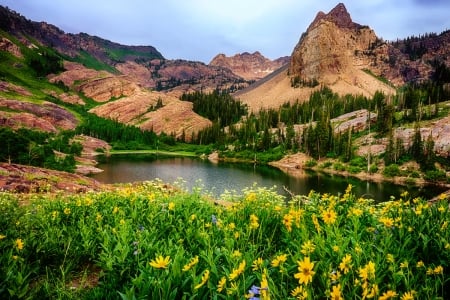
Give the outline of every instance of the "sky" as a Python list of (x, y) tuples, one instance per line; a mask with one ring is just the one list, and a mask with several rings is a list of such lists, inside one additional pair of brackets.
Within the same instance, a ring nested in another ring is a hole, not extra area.
[[(1, 5), (6, 6), (33, 21), (44, 21), (58, 27), (67, 33), (76, 33), (83, 32), (115, 42), (128, 45), (153, 45), (166, 59), (184, 59), (209, 63), (213, 57), (220, 53), (230, 56), (238, 53), (259, 51), (263, 56), (273, 59), (291, 54), (301, 35), (313, 20), (319, 11), (328, 13), (339, 1), (319, 0), (126, 0), (0, 0)], [(371, 27), (380, 38), (391, 40), (432, 32), (439, 33), (450, 28), (450, 0), (349, 0), (344, 3), (354, 22)]]

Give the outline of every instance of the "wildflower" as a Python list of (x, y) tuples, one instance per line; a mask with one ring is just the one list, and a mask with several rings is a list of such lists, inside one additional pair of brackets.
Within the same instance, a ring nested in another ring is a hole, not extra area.
[(15, 255), (13, 255), (12, 258), (14, 260), (18, 260), (19, 256)]
[(240, 233), (236, 231), (234, 234), (235, 239), (238, 239), (240, 237)]
[(443, 267), (440, 265), (438, 266), (433, 270), (434, 274), (443, 274)]
[(395, 291), (389, 290), (385, 292), (379, 297), (379, 300), (387, 300), (392, 299), (398, 296), (398, 295)]
[(69, 215), (71, 213), (71, 209), (70, 208), (66, 208), (65, 207), (64, 212), (65, 215)]
[(24, 244), (22, 240), (23, 239), (16, 239), (15, 243), (18, 250), (22, 250), (24, 246)]
[(330, 294), (331, 299), (334, 300), (341, 300), (343, 299), (341, 289), (341, 287), (339, 283), (337, 286), (333, 286), (332, 288), (332, 292)]
[(170, 202), (168, 205), (168, 209), (170, 210), (174, 210), (175, 208), (175, 203), (174, 202)]
[(258, 220), (259, 220), (257, 216), (255, 214), (251, 214), (253, 215), (250, 215), (250, 228), (253, 229), (257, 229), (259, 226)]
[(53, 211), (52, 214), (52, 220), (55, 220), (57, 218), (58, 214), (58, 212), (57, 211)]
[(305, 257), (302, 261), (297, 261), (299, 273), (297, 273), (293, 276), (297, 279), (298, 279), (300, 284), (307, 284), (310, 282), (312, 282), (312, 278), (315, 273), (315, 271), (313, 271), (314, 266), (314, 262), (310, 262), (310, 258), (309, 257)]
[(150, 262), (149, 261), (150, 266), (155, 267), (153, 268), (165, 269), (167, 268), (170, 262), (170, 256), (168, 256), (164, 257), (160, 255), (155, 259)]
[(441, 201), (446, 199), (447, 197), (448, 196), (444, 193), (441, 193), (438, 198), (440, 201), (441, 199)]
[(303, 243), (303, 245), (301, 247), (301, 253), (307, 256), (313, 253), (315, 249), (315, 245), (309, 240), (307, 242)]
[(182, 269), (183, 272), (185, 272), (189, 270), (199, 262), (199, 258), (200, 257), (196, 256), (194, 257), (190, 260), (188, 264), (185, 265)]
[(352, 267), (351, 262), (352, 264), (352, 256), (350, 254), (346, 254), (342, 259), (341, 263), (339, 265), (339, 270), (340, 270), (346, 274), (349, 272)]
[(375, 277), (375, 264), (371, 261), (369, 261), (364, 267), (359, 269), (359, 275), (363, 280), (367, 280), (374, 279)]
[(4, 239), (5, 237), (6, 239), (6, 236), (2, 234), (0, 234), (0, 240)]
[(273, 259), (271, 263), (272, 267), (278, 267), (284, 263), (287, 259), (287, 254), (282, 254), (280, 255), (279, 255)]
[(242, 253), (238, 250), (234, 250), (232, 254), (232, 257), (237, 258), (241, 257), (242, 255)]
[(426, 274), (429, 275), (433, 275), (434, 274), (434, 270), (430, 267), (428, 268), (427, 269)]
[(196, 219), (196, 215), (194, 214), (193, 214), (190, 216), (190, 220), (193, 221)]
[(334, 252), (338, 252), (339, 250), (339, 246), (338, 245), (334, 245), (332, 248)]
[(293, 216), (290, 214), (285, 214), (283, 217), (283, 223), (285, 226), (288, 232), (291, 232), (292, 230), (292, 224)]
[(303, 286), (298, 286), (293, 290), (292, 289), (291, 294), (292, 296), (297, 298), (298, 299), (306, 299), (308, 298), (308, 294), (306, 290), (306, 289), (303, 288)]
[(403, 268), (408, 268), (409, 264), (408, 261), (405, 260), (404, 262), (400, 263), (400, 268), (405, 269)]
[(96, 218), (97, 223), (98, 222), (102, 220), (102, 215), (99, 213), (97, 213)]
[(119, 225), (124, 225), (126, 223), (124, 219), (121, 219), (119, 223), (121, 224)]
[(253, 284), (249, 291), (248, 292), (248, 298), (251, 299), (258, 299), (260, 298), (256, 297), (255, 296), (260, 294), (260, 287), (258, 287), (254, 285)]
[(412, 292), (406, 292), (402, 295), (400, 299), (403, 300), (414, 300), (414, 297), (415, 291), (410, 291)]
[(327, 210), (322, 212), (322, 218), (326, 225), (327, 224), (331, 224), (335, 223), (337, 217), (336, 213), (333, 209), (329, 209)]
[(417, 262), (416, 266), (417, 268), (421, 268), (425, 266), (423, 261), (421, 260)]
[(236, 228), (236, 226), (234, 222), (228, 224), (228, 229), (232, 231)]
[(444, 221), (442, 225), (441, 226), (441, 231), (445, 231), (447, 229), (448, 225), (448, 221)]
[(237, 269), (233, 269), (231, 275), (230, 273), (229, 278), (230, 280), (234, 280), (245, 271), (245, 268), (246, 262), (244, 259), (239, 265)]
[(359, 208), (355, 207), (352, 207), (349, 213), (349, 215), (352, 215), (358, 217), (362, 215), (363, 214), (363, 210)]
[(318, 233), (322, 232), (321, 231), (321, 228), (316, 215), (314, 213), (312, 216), (312, 220), (315, 227)]
[(115, 214), (119, 212), (119, 209), (116, 205), (113, 209), (113, 214)]
[(260, 292), (261, 298), (263, 300), (270, 300), (269, 289), (267, 277), (267, 273), (266, 275), (267, 270), (265, 270), (262, 275)]
[(209, 272), (210, 274), (209, 270), (205, 270), (202, 276), (201, 282), (194, 287), (194, 289), (199, 289), (201, 287), (208, 281), (209, 277)]
[(378, 293), (378, 286), (377, 284), (373, 284), (370, 288), (370, 289), (365, 288), (363, 291), (363, 299), (366, 298), (370, 299), (375, 297)]
[(218, 293), (222, 292), (225, 287), (226, 283), (226, 281), (227, 281), (225, 276), (223, 276), (219, 281), (218, 285), (217, 286), (217, 292), (220, 292)]
[(265, 261), (261, 258), (257, 258), (259, 259), (254, 260), (252, 266), (252, 270), (254, 271), (258, 271), (256, 270), (260, 269), (264, 262)]
[(249, 201), (253, 201), (256, 200), (256, 194), (254, 193), (250, 193), (247, 195), (245, 200)]
[(334, 284), (338, 282), (340, 277), (341, 277), (341, 275), (339, 271), (334, 270), (330, 273), (330, 277), (332, 284)]
[(379, 220), (384, 226), (389, 227), (393, 227), (394, 225), (394, 220), (391, 218), (385, 217), (381, 217)]

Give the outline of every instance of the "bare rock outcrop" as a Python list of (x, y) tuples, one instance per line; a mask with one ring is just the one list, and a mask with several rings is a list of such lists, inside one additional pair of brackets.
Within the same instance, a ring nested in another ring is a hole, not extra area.
[(23, 56), (21, 52), (19, 47), (13, 43), (8, 39), (3, 37), (2, 37), (0, 39), (0, 51), (6, 51), (19, 58), (22, 58)]

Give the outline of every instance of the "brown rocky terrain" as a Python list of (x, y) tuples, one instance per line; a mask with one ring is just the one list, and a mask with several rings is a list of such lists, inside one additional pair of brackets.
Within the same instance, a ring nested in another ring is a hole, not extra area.
[(227, 68), (237, 75), (249, 81), (255, 81), (261, 79), (289, 62), (290, 57), (284, 57), (274, 60), (273, 61), (263, 56), (260, 52), (257, 51), (251, 54), (247, 52), (228, 57), (224, 54), (219, 54), (213, 58), (209, 64), (211, 66), (219, 66)]
[(60, 130), (66, 130), (73, 129), (77, 126), (78, 121), (72, 113), (53, 103), (47, 102), (43, 102), (38, 104), (19, 100), (6, 99), (0, 97), (0, 109), (0, 125), (14, 128), (25, 127), (50, 132), (56, 132)]
[(42, 168), (15, 164), (0, 163), (0, 191), (5, 191), (22, 193), (39, 192), (55, 192), (74, 193), (85, 192), (93, 190), (102, 190), (108, 187), (91, 178), (80, 175), (60, 171), (50, 170)]

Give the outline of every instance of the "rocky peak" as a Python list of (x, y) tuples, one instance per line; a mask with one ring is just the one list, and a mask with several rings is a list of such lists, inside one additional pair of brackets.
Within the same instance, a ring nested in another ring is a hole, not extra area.
[(309, 27), (308, 31), (316, 26), (323, 20), (331, 22), (337, 25), (338, 27), (343, 28), (353, 29), (360, 26), (353, 22), (350, 15), (347, 10), (343, 3), (340, 3), (335, 7), (327, 14), (321, 11), (319, 11), (314, 20)]

